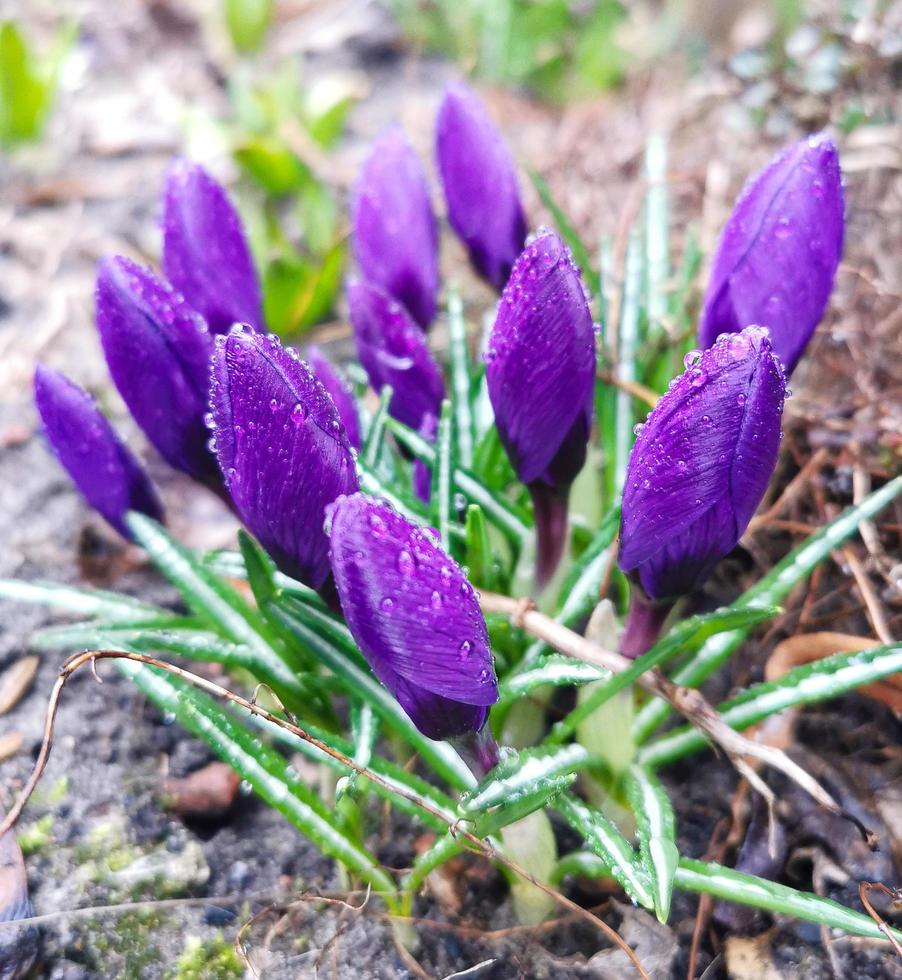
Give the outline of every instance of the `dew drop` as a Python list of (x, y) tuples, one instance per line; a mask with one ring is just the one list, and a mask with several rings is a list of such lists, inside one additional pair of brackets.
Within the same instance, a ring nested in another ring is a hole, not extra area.
[(402, 550), (397, 559), (397, 567), (399, 572), (406, 576), (410, 576), (414, 574), (415, 568), (415, 564), (412, 556), (408, 551)]
[(394, 601), (389, 597), (384, 597), (380, 603), (380, 607), (383, 611), (387, 613), (392, 609), (394, 605)]
[(687, 369), (691, 368), (699, 362), (702, 356), (702, 351), (695, 349), (687, 352), (684, 356), (683, 360), (684, 368)]

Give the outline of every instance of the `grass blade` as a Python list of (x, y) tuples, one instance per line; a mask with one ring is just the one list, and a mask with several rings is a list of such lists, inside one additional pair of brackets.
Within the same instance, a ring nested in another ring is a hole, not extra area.
[(453, 476), (456, 466), (454, 436), (452, 421), (452, 408), (449, 401), (443, 400), (434, 445), (436, 462), (432, 470), (431, 503), (435, 525), (439, 532), (441, 546), (446, 552), (451, 553), (450, 526), (452, 521), (454, 489)]
[(459, 462), (464, 469), (472, 469), (475, 438), (475, 426), (470, 404), (471, 374), (470, 363), (462, 301), (457, 290), (452, 289), (449, 293), (447, 305), (449, 346), (449, 367)]
[[(902, 643), (865, 651), (838, 654), (820, 661), (798, 667), (776, 681), (754, 685), (737, 697), (719, 706), (722, 720), (734, 729), (742, 730), (779, 711), (836, 697), (883, 678), (902, 671)], [(649, 743), (640, 750), (639, 759), (646, 765), (656, 768), (706, 747), (708, 742), (697, 729), (687, 725)]]
[(632, 765), (627, 776), (627, 792), (630, 805), (636, 818), (641, 857), (650, 879), (654, 895), (655, 910), (659, 921), (665, 924), (669, 916), (675, 875), (679, 860), (679, 854), (675, 839), (675, 814), (669, 797), (657, 778), (639, 765)]
[(570, 826), (584, 837), (591, 850), (600, 857), (613, 876), (633, 901), (649, 909), (655, 909), (655, 901), (650, 882), (638, 859), (636, 852), (610, 819), (570, 794), (564, 794), (553, 804)]
[[(804, 579), (839, 545), (857, 531), (860, 524), (876, 515), (902, 492), (902, 476), (898, 476), (866, 497), (860, 504), (849, 509), (810, 537), (786, 556), (771, 572), (760, 580), (737, 600), (734, 606), (757, 606), (778, 605), (798, 583)], [(737, 629), (711, 638), (674, 676), (675, 683), (690, 687), (697, 687), (722, 665), (744, 640), (747, 634), (746, 630)], [(652, 701), (637, 714), (634, 725), (634, 737), (638, 743), (645, 740), (671, 712), (670, 706), (661, 701)]]
[(108, 621), (149, 622), (171, 615), (170, 610), (143, 602), (130, 596), (96, 589), (75, 587), (51, 582), (37, 581), (0, 580), (0, 597), (23, 603), (47, 605), (79, 615), (100, 617)]
[(334, 858), (376, 890), (390, 897), (395, 893), (394, 883), (370, 852), (341, 833), (336, 827), (331, 812), (288, 766), (286, 760), (210, 697), (187, 684), (146, 665), (120, 660), (116, 665), (163, 713), (171, 713), (183, 727), (204, 741), (266, 800), (326, 854)]
[(509, 675), (501, 680), (499, 687), (499, 704), (510, 703), (528, 695), (535, 689), (548, 685), (552, 686), (577, 685), (601, 681), (611, 677), (610, 672), (562, 655), (552, 654), (536, 662), (528, 669)]
[(554, 725), (545, 740), (545, 744), (559, 744), (576, 731), (577, 726), (617, 693), (631, 685), (645, 672), (663, 664), (690, 649), (710, 636), (740, 628), (745, 630), (778, 614), (780, 610), (776, 607), (729, 607), (710, 614), (693, 617), (677, 624), (645, 654), (635, 660), (627, 670), (612, 676), (566, 716)]
[(562, 210), (555, 200), (545, 179), (535, 172), (531, 172), (530, 177), (537, 192), (542, 202), (551, 214), (558, 231), (572, 252), (575, 262), (580, 266), (585, 281), (594, 296), (600, 296), (601, 290), (600, 275), (593, 270), (593, 264), (590, 258), (588, 250)]

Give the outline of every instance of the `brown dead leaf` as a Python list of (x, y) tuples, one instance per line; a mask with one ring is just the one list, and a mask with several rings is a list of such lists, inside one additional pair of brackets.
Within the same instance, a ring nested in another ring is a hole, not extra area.
[(728, 936), (725, 942), (725, 956), (728, 980), (789, 980), (778, 968), (773, 959), (771, 949), (770, 932), (754, 937)]
[(0, 762), (15, 755), (20, 749), (23, 743), (23, 736), (18, 732), (9, 732), (0, 737)]
[(240, 784), (240, 777), (230, 766), (221, 762), (212, 762), (184, 777), (170, 777), (164, 781), (164, 791), (169, 807), (180, 815), (192, 818), (215, 819), (223, 816), (229, 809), (233, 803)]
[[(776, 646), (765, 666), (765, 680), (770, 681), (780, 678), (793, 668), (829, 657), (838, 653), (869, 650), (881, 645), (879, 641), (847, 634), (832, 632), (817, 632), (798, 635), (783, 641)], [(861, 693), (888, 706), (898, 717), (902, 715), (902, 674), (897, 674), (859, 689)]]
[(27, 656), (21, 658), (9, 667), (0, 677), (0, 715), (4, 715), (13, 709), (27, 691), (35, 677), (40, 662), (38, 656)]

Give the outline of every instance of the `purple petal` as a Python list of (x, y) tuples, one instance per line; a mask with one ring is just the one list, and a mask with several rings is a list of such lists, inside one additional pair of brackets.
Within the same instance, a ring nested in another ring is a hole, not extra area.
[(137, 459), (119, 438), (99, 409), (94, 399), (60, 373), (38, 364), (35, 375), (35, 401), (50, 445), (62, 465), (88, 503), (93, 507), (124, 537), (132, 538), (124, 520), (128, 511), (137, 511), (159, 521), (163, 520), (162, 506), (150, 481)]
[(437, 227), (422, 166), (400, 127), (390, 125), (375, 143), (355, 185), (352, 204), (353, 249), (363, 276), (402, 303), (425, 331), (436, 313), (436, 299), (439, 287)]
[(624, 492), (619, 561), (624, 572), (636, 572), (646, 592), (652, 598), (674, 598), (700, 586), (719, 560), (735, 546), (760, 502), (777, 462), (786, 379), (764, 328), (752, 327), (720, 340), (675, 380), (650, 414), (636, 440), (629, 461)]
[(165, 276), (204, 317), (212, 333), (224, 333), (236, 322), (247, 323), (259, 331), (264, 328), (260, 285), (240, 219), (224, 190), (201, 166), (180, 158), (172, 164), (167, 175), (164, 194), (162, 266)]
[(591, 418), (596, 363), (594, 326), (579, 272), (568, 250), (554, 232), (546, 231), (534, 239), (517, 260), (503, 293), (486, 355), (488, 388), (499, 434), (521, 481), (528, 484), (539, 479), (553, 486), (568, 486), (584, 463)]
[(389, 409), (392, 416), (412, 428), (419, 429), (426, 415), (438, 417), (445, 389), (441, 373), (429, 350), (424, 336), (404, 307), (386, 293), (370, 283), (351, 282), (347, 289), (350, 316), (361, 362), (373, 388), (378, 392), (388, 384), (394, 389)]
[(306, 359), (314, 374), (331, 396), (335, 405), (351, 446), (358, 452), (362, 445), (359, 426), (359, 419), (355, 400), (351, 391), (334, 366), (318, 347), (312, 345), (307, 348)]
[(341, 494), (354, 492), (358, 486), (353, 455), (333, 401), (307, 365), (272, 337), (238, 327), (216, 341), (211, 402), (215, 452), (239, 516), (283, 571), (314, 588), (322, 587), (329, 575), (328, 542), (323, 529), (326, 506)]
[(119, 257), (102, 261), (96, 283), (97, 324), (110, 373), (132, 415), (151, 443), (169, 464), (217, 490), (222, 490), (222, 479), (216, 460), (208, 448), (209, 434), (204, 422), (208, 401), (213, 340), (202, 318), (193, 311), (178, 293), (151, 272), (127, 259)]
[(466, 85), (455, 84), (448, 86), (438, 114), (436, 136), (436, 153), (447, 205), (450, 224), (467, 247), (472, 262), (477, 271), (499, 290), (504, 286), (526, 239), (527, 225), (520, 198), (514, 164), (501, 136), (478, 97)]
[(822, 317), (831, 292), (842, 250), (844, 230), (843, 197), (837, 148), (831, 139), (818, 135), (791, 146), (748, 183), (726, 226), (713, 265), (702, 316), (699, 340), (701, 347), (710, 347), (721, 333), (734, 333), (751, 324), (769, 327), (775, 351), (790, 375)]
[(446, 738), (479, 729), (485, 720), (487, 707), (499, 699), (486, 627), (475, 592), (457, 563), (438, 547), (428, 533), (406, 520), (384, 502), (359, 493), (338, 499), (330, 512), (331, 563), (342, 608), (351, 632), (380, 681), (391, 690), (420, 729), (431, 738)]

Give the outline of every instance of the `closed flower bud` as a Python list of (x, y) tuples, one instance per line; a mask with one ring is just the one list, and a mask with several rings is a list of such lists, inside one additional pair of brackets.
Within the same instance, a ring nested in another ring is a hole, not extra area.
[(341, 494), (354, 492), (358, 486), (353, 454), (335, 405), (309, 367), (272, 337), (237, 326), (227, 335), (217, 338), (213, 364), (210, 424), (214, 434), (213, 446), (237, 512), (249, 531), (255, 535), (282, 571), (316, 589), (323, 590), (329, 577), (328, 544), (323, 528), (326, 506)]
[(247, 323), (259, 331), (264, 328), (260, 285), (241, 222), (223, 187), (200, 166), (183, 158), (172, 163), (166, 178), (163, 207), (163, 243), (162, 266), (167, 279), (206, 320), (212, 333), (224, 333), (236, 322)]
[(499, 699), (485, 622), (475, 593), (458, 564), (435, 543), (430, 533), (414, 525), (382, 501), (359, 493), (337, 499), (329, 514), (330, 557), (340, 603), (351, 633), (379, 680), (394, 695), (419, 730), (434, 740), (476, 735), (486, 723), (489, 706)]
[(350, 315), (360, 360), (374, 389), (378, 392), (387, 385), (394, 389), (389, 409), (392, 416), (413, 429), (419, 429), (427, 415), (439, 416), (445, 389), (442, 375), (427, 345), (425, 337), (404, 307), (388, 294), (370, 283), (353, 282), (348, 285), (347, 294)]
[(449, 222), (468, 250), (472, 264), (481, 275), (499, 291), (504, 285), (526, 239), (527, 224), (520, 198), (514, 163), (501, 136), (482, 103), (472, 90), (462, 84), (452, 84), (447, 89), (438, 114), (436, 133), (436, 154), (447, 205)]
[(832, 289), (842, 250), (844, 230), (843, 195), (836, 145), (828, 137), (815, 136), (789, 147), (747, 184), (724, 230), (714, 262), (702, 314), (699, 339), (701, 347), (710, 347), (721, 333), (734, 333), (753, 323), (769, 328), (774, 350), (790, 375), (823, 315)]
[(84, 498), (124, 537), (132, 537), (124, 519), (129, 511), (140, 512), (160, 522), (163, 518), (162, 506), (150, 481), (139, 462), (117, 435), (90, 395), (60, 373), (38, 364), (35, 376), (35, 401), (48, 440), (55, 454)]
[(765, 329), (751, 326), (737, 334), (721, 338), (707, 351), (687, 354), (687, 370), (674, 381), (641, 426), (629, 460), (623, 502), (619, 559), (621, 569), (637, 580), (646, 596), (654, 600), (673, 600), (701, 586), (718, 562), (735, 547), (759, 504), (776, 465), (785, 392), (785, 376)]
[(596, 359), (594, 326), (580, 275), (567, 248), (555, 232), (544, 231), (528, 245), (515, 264), (501, 299), (486, 353), (488, 389), (500, 437), (520, 480), (528, 486), (533, 497), (538, 543), (538, 588), (547, 582), (558, 563), (565, 543), (567, 504), (570, 485), (583, 466), (591, 424)]
[(150, 271), (125, 258), (118, 257), (102, 261), (96, 282), (96, 309), (98, 329), (110, 373), (126, 405), (148, 439), (169, 464), (221, 493), (222, 479), (216, 460), (208, 448), (209, 435), (203, 419), (208, 405), (213, 340), (203, 319), (169, 286)]
[(399, 126), (390, 126), (376, 141), (356, 182), (352, 202), (352, 244), (363, 278), (377, 285), (404, 305), (411, 315), (425, 331), (435, 316), (439, 284), (437, 227), (425, 175), (419, 160)]
[(332, 398), (351, 445), (358, 452), (362, 445), (359, 424), (359, 419), (355, 400), (351, 391), (334, 366), (318, 347), (312, 345), (307, 348), (306, 359), (314, 374)]

